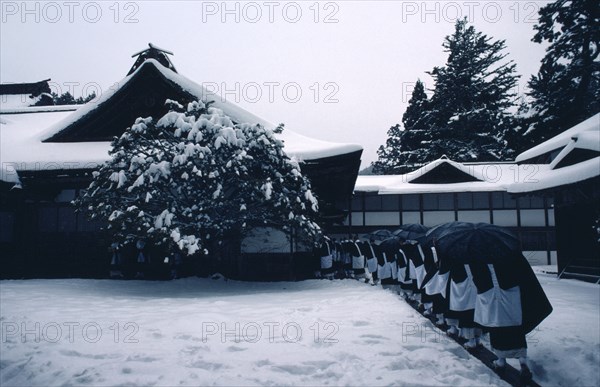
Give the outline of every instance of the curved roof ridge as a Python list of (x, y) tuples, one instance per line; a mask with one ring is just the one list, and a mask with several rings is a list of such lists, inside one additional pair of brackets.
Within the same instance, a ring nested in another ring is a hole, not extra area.
[(600, 131), (600, 113), (599, 113), (589, 118), (553, 137), (525, 151), (517, 156), (515, 160), (517, 162), (523, 162), (537, 157), (544, 154), (566, 146), (570, 142), (572, 137), (581, 133), (588, 131)]
[[(146, 66), (152, 66), (158, 70), (164, 78), (180, 87), (189, 94), (205, 101), (215, 100), (212, 106), (220, 109), (235, 121), (240, 122), (256, 123), (272, 130), (277, 126), (261, 118), (233, 103), (225, 100), (219, 95), (208, 90), (203, 86), (165, 67), (154, 59), (148, 59), (132, 73), (117, 83), (118, 86), (102, 94), (97, 100), (84, 105), (72, 114), (43, 131), (38, 135), (40, 141), (46, 141), (102, 106), (114, 96), (118, 91), (122, 89)], [(310, 160), (329, 157), (356, 152), (364, 150), (360, 144), (335, 143), (308, 137), (287, 128), (279, 136), (284, 142), (284, 149), (289, 156), (304, 160)]]
[(450, 159), (444, 154), (442, 157), (429, 163), (414, 171), (406, 173), (406, 181), (413, 184), (418, 183), (417, 181), (437, 168), (444, 164), (446, 164), (463, 173), (470, 176), (477, 181), (485, 181), (481, 176), (476, 176), (476, 169), (466, 166), (461, 163), (454, 161)]

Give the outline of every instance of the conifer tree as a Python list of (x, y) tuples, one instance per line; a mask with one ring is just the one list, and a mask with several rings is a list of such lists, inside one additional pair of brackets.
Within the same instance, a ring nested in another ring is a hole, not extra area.
[(456, 22), (454, 33), (444, 39), (443, 47), (448, 56), (447, 63), (428, 72), (434, 79), (434, 94), (428, 101), (421, 85), (416, 88), (408, 108), (403, 117), (404, 131), (397, 126), (390, 128), (388, 141), (379, 150), (379, 160), (373, 165), (376, 173), (395, 173), (413, 170), (444, 155), (455, 161), (492, 161), (509, 159), (514, 156), (514, 146), (510, 142), (514, 125), (513, 117), (509, 110), (514, 106), (516, 97), (515, 88), (517, 82), (516, 65), (507, 59), (505, 40), (495, 40), (476, 30), (463, 19)]
[(388, 131), (388, 137), (385, 146), (381, 146), (378, 150), (378, 160), (373, 163), (373, 174), (401, 174), (409, 172), (415, 168), (415, 163), (417, 160), (415, 150), (421, 147), (420, 140), (421, 136), (427, 136), (427, 131), (417, 128), (425, 115), (428, 101), (424, 85), (420, 80), (417, 80), (406, 110), (402, 118), (403, 128), (399, 125), (392, 126)]
[(402, 118), (402, 122), (405, 130), (409, 130), (420, 126), (420, 124), (424, 117), (424, 114), (427, 110), (428, 99), (423, 82), (419, 78), (415, 84), (408, 106)]
[(495, 40), (467, 25), (466, 19), (457, 21), (454, 34), (445, 38), (443, 46), (449, 55), (446, 65), (441, 67), (435, 67), (429, 74), (434, 78), (435, 88), (426, 120), (432, 131), (432, 142), (430, 151), (424, 157), (428, 162), (445, 154), (450, 158), (457, 161), (491, 161), (507, 159), (514, 155), (511, 145), (506, 140), (506, 131), (512, 130), (512, 115), (508, 110), (514, 106), (516, 97), (515, 88), (517, 83), (516, 66), (512, 60), (506, 61), (506, 45), (504, 40)]
[(54, 92), (48, 93), (43, 93), (39, 95), (39, 100), (31, 106), (42, 106), (63, 105), (67, 105), (84, 104), (89, 102), (96, 98), (96, 94), (97, 93), (93, 92), (85, 97), (81, 96), (76, 99), (73, 96), (69, 91), (68, 91), (60, 95)]
[(532, 114), (524, 120), (523, 130), (525, 142), (523, 143), (525, 148), (538, 144), (552, 137), (586, 119), (600, 111), (600, 3), (596, 0), (556, 0), (540, 9), (538, 22), (534, 27), (536, 33), (532, 40), (538, 43), (548, 42), (549, 44), (537, 75), (531, 77), (528, 84), (530, 90), (528, 94), (532, 99)]

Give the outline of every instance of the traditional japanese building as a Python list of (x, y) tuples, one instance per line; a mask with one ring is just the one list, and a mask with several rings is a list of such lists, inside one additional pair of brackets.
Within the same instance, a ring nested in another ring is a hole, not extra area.
[(536, 179), (541, 167), (537, 165), (519, 165), (513, 162), (501, 163), (458, 163), (443, 157), (415, 171), (402, 175), (374, 176), (359, 176), (356, 183), (354, 196), (349, 205), (350, 215), (345, 222), (345, 226), (334, 228), (337, 234), (364, 234), (380, 229), (396, 230), (402, 224), (418, 223), (430, 227), (451, 221), (480, 222), (491, 223), (511, 229), (520, 239), (524, 254), (532, 264), (556, 264), (556, 245), (553, 197), (515, 197), (508, 192), (509, 187), (516, 182), (527, 183)]
[(50, 79), (46, 79), (41, 81), (29, 83), (0, 84), (0, 102), (3, 108), (20, 108), (38, 105), (47, 105), (52, 103), (51, 89), (49, 83)]
[[(459, 163), (444, 157), (405, 175), (387, 176), (357, 176), (362, 150), (361, 145), (332, 143), (305, 137), (287, 128), (279, 136), (284, 141), (286, 153), (302, 162), (302, 170), (310, 178), (320, 204), (321, 217), (332, 236), (363, 235), (378, 229), (396, 230), (401, 224), (416, 223), (432, 226), (451, 221), (486, 222), (509, 228), (520, 238), (522, 250), (532, 264), (556, 265), (561, 275), (596, 281), (600, 278), (598, 220), (600, 216), (600, 115), (596, 115), (571, 129), (519, 155), (515, 162), (493, 163)], [(99, 231), (101, 226), (76, 213), (70, 202), (90, 184), (92, 171), (107, 160), (112, 138), (119, 135), (139, 117), (159, 117), (166, 113), (165, 99), (187, 101), (197, 99), (211, 102), (236, 122), (252, 122), (271, 128), (275, 126), (213, 93), (178, 73), (168, 56), (173, 54), (151, 45), (149, 49), (137, 53), (135, 63), (118, 86), (85, 105), (35, 106), (49, 91), (47, 81), (25, 84), (0, 85), (0, 259), (2, 277), (103, 276), (107, 273), (109, 240)], [(233, 273), (244, 273), (246, 278), (261, 279), (292, 278), (300, 272), (307, 272), (307, 253), (289, 237), (277, 230), (264, 228), (242, 242), (242, 260), (234, 264)]]
[[(171, 53), (151, 45), (148, 49), (135, 54), (136, 60), (126, 77), (117, 83), (118, 87), (113, 88), (96, 99), (82, 106), (55, 106), (33, 107), (1, 103), (0, 108), (0, 160), (2, 168), (0, 176), (0, 242), (2, 275), (6, 277), (25, 276), (99, 276), (105, 274), (108, 261), (107, 247), (110, 243), (99, 232), (100, 225), (89, 221), (82, 215), (76, 213), (70, 202), (90, 184), (92, 171), (109, 158), (110, 142), (114, 136), (119, 136), (139, 117), (160, 117), (166, 113), (165, 100), (189, 101), (193, 100), (214, 101), (212, 105), (222, 110), (237, 123), (257, 123), (271, 129), (275, 126), (215, 94), (178, 73), (168, 57)], [(362, 149), (360, 145), (334, 143), (308, 138), (287, 128), (278, 136), (283, 140), (286, 154), (299, 160), (303, 171), (311, 180), (314, 192), (319, 196), (321, 218), (326, 222), (333, 223), (342, 220), (348, 210), (342, 206), (350, 199), (359, 167)], [(254, 266), (264, 264), (262, 255), (248, 251), (246, 258)], [(2, 92), (29, 90), (31, 85), (2, 85)], [(296, 247), (288, 243), (286, 254), (271, 254), (269, 260), (287, 259)], [(286, 261), (278, 266), (289, 266), (290, 262)]]
[(572, 277), (600, 283), (600, 114), (596, 114), (578, 125), (519, 155), (516, 160), (520, 167), (536, 165), (539, 170), (534, 181), (516, 182), (508, 187), (508, 191), (511, 195), (518, 196), (520, 200), (551, 200), (554, 204), (555, 227), (558, 270), (561, 277)]
[(600, 114), (597, 114), (563, 133), (519, 155), (514, 162), (492, 163), (458, 163), (444, 157), (408, 174), (391, 176), (359, 176), (356, 182), (354, 196), (349, 204), (350, 214), (343, 226), (333, 228), (337, 235), (366, 234), (379, 229), (395, 230), (401, 224), (416, 223), (431, 226), (451, 221), (484, 222), (499, 225), (510, 229), (519, 237), (524, 254), (533, 265), (557, 265), (557, 271), (561, 277), (573, 277), (593, 281), (600, 281)]

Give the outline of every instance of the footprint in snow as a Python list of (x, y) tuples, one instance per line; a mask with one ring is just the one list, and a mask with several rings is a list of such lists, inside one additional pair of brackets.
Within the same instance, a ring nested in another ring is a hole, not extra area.
[(379, 340), (366, 339), (368, 340), (365, 340), (361, 343), (359, 344), (366, 344), (373, 345), (380, 344), (383, 342)]
[[(339, 373), (334, 372), (330, 370), (329, 370), (325, 372), (318, 373), (311, 375), (312, 378), (317, 380), (330, 380), (332, 379), (336, 381), (342, 378), (343, 375)], [(318, 384), (326, 385), (329, 383), (326, 381), (321, 383)]]
[(382, 356), (390, 357), (391, 356), (399, 356), (403, 354), (402, 352), (380, 352), (379, 355)]
[(539, 381), (543, 381), (547, 380), (548, 375), (546, 369), (541, 364), (537, 363), (533, 360), (530, 360), (530, 367), (535, 376)]
[(162, 359), (147, 356), (133, 355), (135, 356), (130, 356), (125, 360), (127, 361), (146, 362), (152, 362), (161, 360)]
[(240, 347), (236, 346), (230, 346), (226, 349), (230, 352), (238, 352), (247, 350), (247, 348)]
[(13, 364), (13, 361), (4, 360), (0, 360), (0, 370), (2, 370), (6, 368), (12, 364)]
[(267, 359), (263, 359), (265, 360), (260, 360), (255, 363), (257, 365), (255, 366), (261, 367), (271, 365), (273, 364)]
[(273, 366), (272, 369), (279, 372), (285, 372), (294, 375), (308, 375), (313, 374), (316, 370), (314, 366), (307, 366), (292, 364), (281, 365)]
[(84, 354), (74, 350), (60, 350), (59, 353), (65, 356), (92, 359), (114, 359), (119, 357), (119, 355), (117, 354), (98, 354), (94, 355), (90, 354)]
[(317, 360), (319, 361), (306, 361), (301, 363), (304, 365), (311, 366), (315, 367), (320, 370), (323, 370), (329, 367), (334, 364), (336, 363), (332, 361), (321, 360)]
[(196, 360), (196, 361), (190, 363), (187, 367), (192, 368), (197, 368), (206, 370), (210, 371), (214, 371), (218, 370), (222, 368), (229, 368), (224, 366), (224, 364), (220, 363), (207, 362), (207, 361), (200, 360)]
[(209, 352), (210, 350), (211, 349), (207, 346), (188, 346), (184, 348), (179, 351), (186, 355), (194, 355), (200, 351), (205, 351)]
[(388, 369), (392, 371), (398, 371), (407, 369), (411, 367), (411, 364), (405, 360), (397, 360), (389, 363), (386, 367)]
[(359, 337), (363, 338), (380, 339), (385, 340), (389, 340), (388, 338), (380, 335), (372, 334), (364, 334)]

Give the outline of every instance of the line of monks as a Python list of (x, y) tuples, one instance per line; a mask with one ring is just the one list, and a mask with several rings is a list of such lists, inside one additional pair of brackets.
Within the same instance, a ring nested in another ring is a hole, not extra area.
[[(552, 308), (525, 258), (518, 262), (524, 262), (521, 267), (510, 267), (503, 265), (445, 265), (432, 243), (390, 238), (382, 241), (371, 239), (360, 239), (355, 235), (342, 240), (326, 238), (315, 251), (315, 274), (317, 278), (337, 279), (353, 278), (397, 292), (403, 298), (418, 302), (425, 315), (435, 314), (439, 326), (448, 325), (448, 335), (457, 335), (466, 339), (465, 347), (469, 350), (474, 350), (481, 345), (481, 338), (484, 333), (489, 333), (491, 348), (499, 358), (493, 363), (500, 373), (506, 366), (506, 358), (518, 358), (521, 366), (521, 378), (531, 379), (531, 372), (528, 365), (526, 334), (532, 330), (551, 312)], [(534, 308), (530, 307), (532, 299), (537, 304)]]

